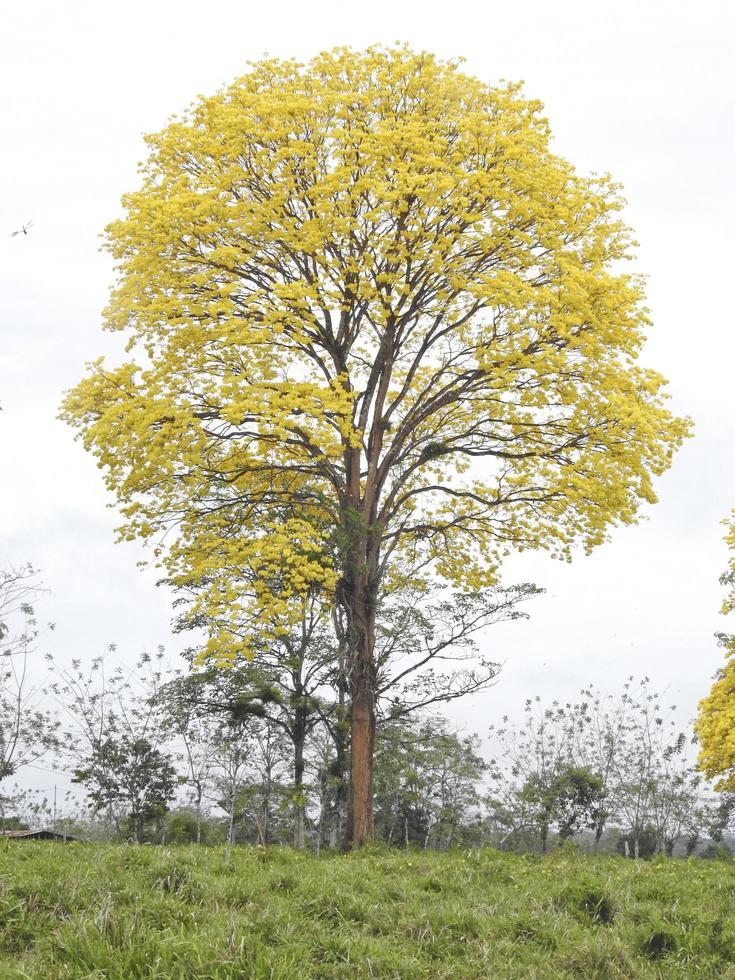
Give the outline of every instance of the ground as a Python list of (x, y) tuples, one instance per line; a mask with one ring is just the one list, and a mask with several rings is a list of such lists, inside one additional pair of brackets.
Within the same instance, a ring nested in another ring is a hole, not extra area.
[(502, 854), (492, 850), (448, 853), (367, 851), (348, 855), (305, 855), (282, 849), (235, 848), (228, 866), (223, 848), (128, 846), (12, 841), (0, 845), (0, 978), (240, 978), (493, 978), (615, 978), (634, 977), (735, 979), (735, 864), (727, 861), (659, 860), (648, 862), (557, 853), (546, 857)]

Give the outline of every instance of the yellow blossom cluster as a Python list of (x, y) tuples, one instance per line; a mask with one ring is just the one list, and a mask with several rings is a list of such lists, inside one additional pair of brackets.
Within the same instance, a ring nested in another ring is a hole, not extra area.
[(106, 229), (119, 277), (105, 315), (108, 328), (127, 332), (131, 362), (112, 368), (97, 360), (65, 401), (64, 412), (100, 463), (124, 514), (123, 536), (155, 539), (155, 555), (177, 587), (190, 590), (223, 661), (247, 649), (245, 625), (287, 622), (289, 602), (317, 588), (333, 594), (346, 576), (389, 588), (391, 564), (427, 569), (462, 589), (493, 583), (504, 555), (514, 548), (543, 548), (567, 558), (576, 542), (589, 549), (604, 540), (611, 524), (635, 522), (641, 502), (655, 501), (652, 479), (666, 469), (689, 427), (666, 410), (663, 378), (637, 364), (648, 322), (640, 280), (624, 268), (633, 244), (621, 217), (620, 189), (607, 177), (583, 177), (551, 150), (542, 106), (511, 83), (494, 88), (464, 74), (459, 65), (401, 47), (325, 52), (306, 64), (268, 59), (149, 138), (139, 189), (124, 197), (124, 215)]

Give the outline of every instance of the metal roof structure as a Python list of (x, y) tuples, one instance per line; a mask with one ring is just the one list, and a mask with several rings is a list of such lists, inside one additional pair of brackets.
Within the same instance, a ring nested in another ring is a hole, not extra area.
[(11, 839), (24, 839), (49, 840), (65, 842), (77, 841), (80, 839), (70, 835), (48, 830), (10, 830), (8, 831), (0, 831), (0, 838)]

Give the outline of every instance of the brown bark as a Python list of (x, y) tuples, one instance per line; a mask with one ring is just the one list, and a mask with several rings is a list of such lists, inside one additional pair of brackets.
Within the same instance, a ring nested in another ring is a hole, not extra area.
[(392, 372), (395, 334), (392, 322), (386, 329), (374, 367), (365, 390), (358, 428), (364, 433), (367, 429), (371, 404), (373, 417), (369, 432), (364, 475), (362, 469), (361, 450), (355, 446), (347, 448), (345, 454), (346, 495), (343, 502), (342, 515), (347, 544), (343, 596), (347, 617), (351, 696), (351, 758), (350, 803), (347, 833), (348, 846), (359, 847), (373, 838), (373, 778), (376, 720), (376, 698), (375, 627), (380, 541), (377, 516), (381, 482), (378, 473), (384, 434), (383, 411)]
[(373, 781), (375, 730), (375, 666), (371, 659), (359, 659), (353, 670), (351, 724), (351, 765), (350, 806), (348, 832), (350, 846), (359, 847), (373, 838)]
[(344, 579), (342, 596), (347, 618), (347, 627), (351, 704), (350, 713), (351, 747), (350, 802), (347, 832), (347, 845), (356, 848), (371, 840), (373, 835), (373, 779), (375, 736), (376, 665), (374, 652), (376, 602), (375, 571), (377, 564), (377, 551), (368, 521), (359, 516), (355, 519), (356, 507), (350, 514), (349, 574)]

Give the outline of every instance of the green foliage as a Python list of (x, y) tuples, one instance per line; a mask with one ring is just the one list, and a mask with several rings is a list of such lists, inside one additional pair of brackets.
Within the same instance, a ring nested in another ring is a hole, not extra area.
[(568, 839), (577, 831), (584, 828), (594, 828), (599, 822), (599, 816), (604, 800), (604, 786), (601, 778), (584, 769), (572, 768), (559, 774), (550, 786), (549, 799), (550, 812), (558, 824), (558, 834), (563, 839)]
[[(38, 580), (38, 573), (29, 565), (18, 567), (0, 568), (0, 782), (13, 776), (22, 765), (31, 763), (49, 751), (58, 748), (58, 720), (52, 712), (40, 706), (41, 692), (30, 683), (31, 667), (40, 631), (33, 605), (43, 590)], [(0, 816), (2, 816), (2, 802), (0, 798)], [(53, 630), (53, 624), (48, 624), (48, 628)]]
[[(168, 844), (184, 844), (197, 843), (197, 820), (194, 814), (185, 809), (167, 813), (164, 827), (165, 839)], [(206, 832), (203, 836), (206, 842), (208, 836)]]
[(656, 853), (658, 841), (655, 829), (649, 826), (643, 826), (636, 835), (631, 832), (621, 834), (616, 845), (617, 854), (632, 857), (636, 857), (635, 848), (637, 842), (637, 857), (644, 859), (650, 858)]
[(583, 829), (593, 829), (599, 824), (604, 802), (605, 792), (602, 778), (582, 768), (561, 768), (546, 784), (541, 774), (532, 774), (522, 788), (520, 794), (524, 802), (528, 804), (535, 823), (540, 831), (543, 848), (545, 852), (550, 826), (555, 823), (559, 840), (568, 840), (576, 832)]
[(732, 806), (727, 799), (717, 806), (702, 793), (702, 780), (687, 752), (692, 740), (681, 728), (675, 705), (666, 707), (646, 677), (637, 683), (629, 676), (621, 694), (603, 695), (592, 687), (581, 690), (578, 702), (545, 706), (539, 697), (527, 700), (524, 723), (512, 726), (505, 717), (502, 726), (489, 729), (499, 757), (490, 764), (492, 788), (488, 801), (490, 821), (499, 837), (516, 846), (535, 833), (543, 851), (552, 832), (562, 841), (584, 829), (593, 830), (596, 848), (607, 826), (621, 828), (620, 850), (636, 858), (662, 851), (671, 857), (677, 845), (692, 855), (703, 832), (721, 837), (731, 818)]
[[(29, 828), (28, 824), (22, 819), (16, 815), (8, 815), (6, 816), (0, 816), (0, 831), (7, 831), (28, 830)], [(0, 802), (0, 807), (7, 801), (3, 798)]]
[(132, 738), (125, 734), (115, 739), (109, 738), (100, 743), (74, 772), (72, 781), (85, 786), (93, 813), (103, 813), (119, 807), (124, 815), (123, 824), (138, 842), (142, 839), (147, 825), (154, 821), (160, 823), (174, 795), (178, 781), (172, 760), (145, 738)]
[(437, 853), (369, 847), (363, 852), (314, 856), (282, 848), (233, 847), (229, 866), (222, 847), (149, 847), (11, 842), (0, 853), (0, 978), (104, 977), (108, 980), (266, 978), (322, 980), (383, 978), (449, 980), (535, 978), (660, 978), (686, 980), (694, 976), (723, 980), (735, 978), (735, 877), (730, 863), (658, 860), (643, 865), (614, 858), (591, 858), (559, 853), (546, 857), (485, 851)]
[(375, 799), (377, 836), (388, 843), (445, 849), (465, 843), (480, 802), (478, 787), (486, 765), (478, 754), (479, 741), (476, 736), (462, 737), (441, 718), (401, 719), (386, 721), (378, 729), (376, 757)]
[(730, 861), (732, 858), (732, 851), (724, 844), (720, 844), (710, 843), (701, 854), (701, 858), (708, 860), (717, 860)]

